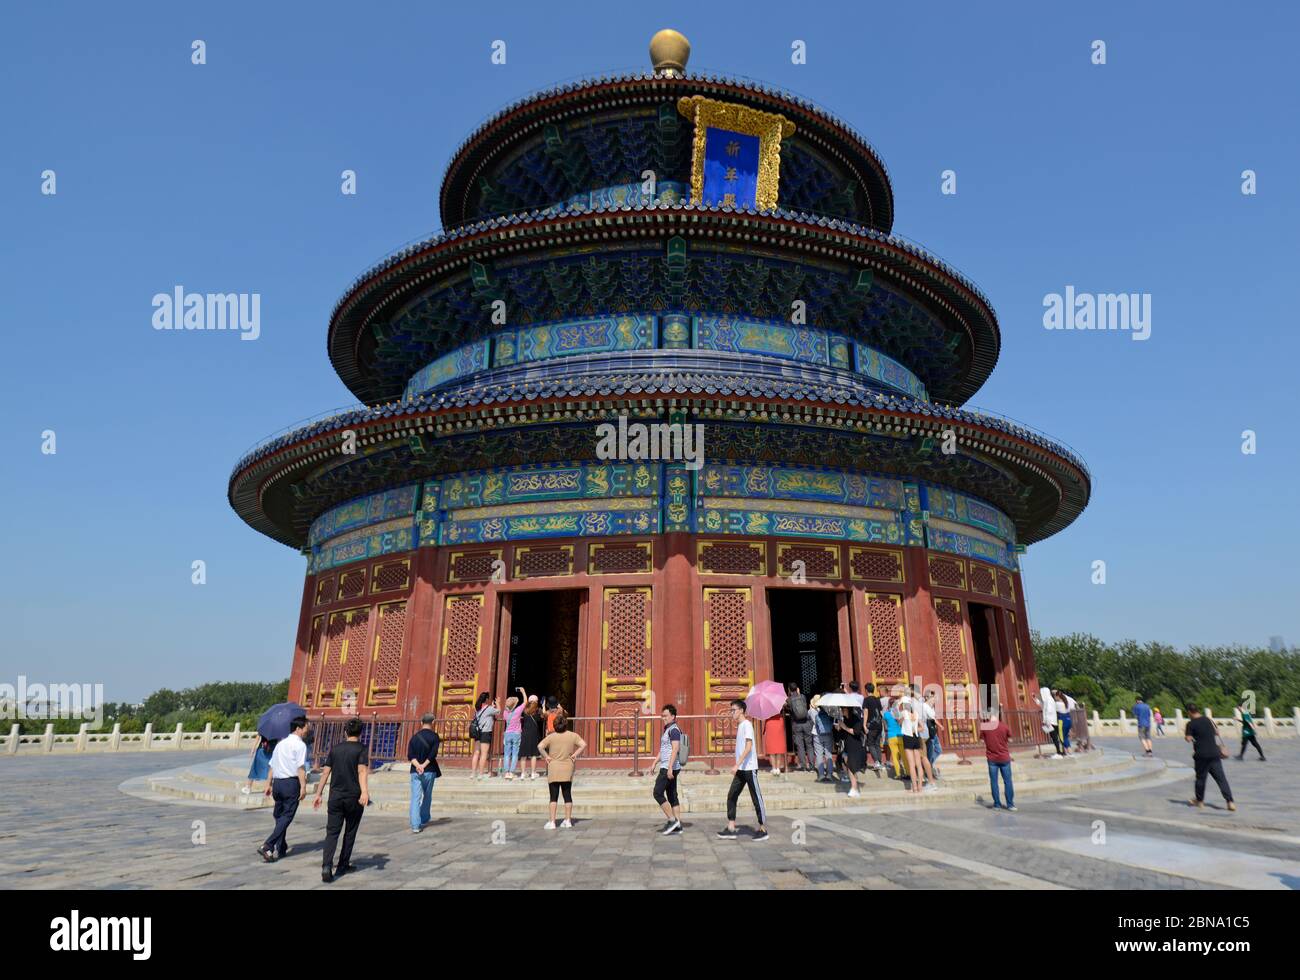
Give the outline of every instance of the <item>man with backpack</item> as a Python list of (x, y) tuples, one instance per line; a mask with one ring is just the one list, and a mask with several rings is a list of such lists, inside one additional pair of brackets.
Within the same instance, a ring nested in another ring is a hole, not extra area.
[(676, 722), (677, 710), (673, 704), (664, 705), (661, 714), (663, 729), (659, 753), (656, 763), (656, 779), (653, 795), (666, 817), (666, 822), (660, 833), (665, 836), (681, 833), (683, 829), (678, 792), (680, 772), (689, 754), (689, 743), (687, 737), (680, 729)]
[(796, 771), (812, 771), (814, 767), (813, 720), (810, 713), (808, 699), (801, 693), (799, 684), (792, 682), (787, 685), (787, 709), (791, 718), (796, 757)]

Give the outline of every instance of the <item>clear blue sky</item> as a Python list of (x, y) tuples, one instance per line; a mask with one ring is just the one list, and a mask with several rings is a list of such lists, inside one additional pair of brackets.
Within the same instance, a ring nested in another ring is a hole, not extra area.
[[(1033, 628), (1180, 644), (1300, 640), (1295, 564), (1299, 469), (1295, 288), (1300, 190), (1296, 5), (960, 3), (739, 4), (660, 3), (651, 17), (619, 4), (66, 4), (10, 5), (0, 37), (4, 127), (0, 147), (3, 440), (0, 681), (102, 682), (111, 701), (212, 679), (282, 679), (289, 668), (305, 560), (242, 525), (224, 499), (230, 467), (251, 443), (293, 421), (352, 401), (325, 356), (326, 316), (350, 279), (398, 244), (438, 230), (437, 193), (444, 163), (473, 127), (509, 100), (559, 80), (648, 64), (646, 42), (656, 28), (674, 26), (693, 41), (692, 67), (758, 78), (809, 96), (873, 141), (893, 174), (898, 233), (923, 243), (980, 284), (1001, 316), (1003, 357), (973, 404), (1024, 420), (1072, 445), (1089, 461), (1096, 481), (1091, 506), (1069, 530), (1029, 550), (1024, 565)], [(1043, 330), (1042, 297), (1069, 284), (1086, 291), (1152, 293), (1152, 338)], [(262, 337), (152, 330), (150, 298), (179, 284), (196, 291), (260, 292)], [(359, 195), (340, 195), (340, 171), (358, 171)], [(1240, 194), (1241, 170), (1258, 172), (1258, 196)], [(40, 195), (42, 170), (57, 171), (58, 196)], [(942, 170), (958, 172), (958, 195), (940, 195)], [(1092, 40), (1106, 40), (1108, 65), (1090, 64)], [(40, 454), (42, 430), (56, 430), (58, 455)], [(190, 64), (192, 40), (207, 41), (207, 65)], [(489, 64), (494, 39), (507, 41), (507, 65)], [(1241, 431), (1258, 432), (1258, 454), (1241, 454)], [(1107, 561), (1107, 585), (1090, 583), (1092, 560)], [(207, 562), (208, 584), (190, 585), (193, 560)], [(791, 64), (793, 40), (807, 42), (808, 64)]]

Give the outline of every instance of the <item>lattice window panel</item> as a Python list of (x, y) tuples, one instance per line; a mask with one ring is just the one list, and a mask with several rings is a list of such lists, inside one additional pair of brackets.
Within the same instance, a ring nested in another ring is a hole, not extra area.
[(990, 596), (996, 595), (996, 582), (993, 570), (981, 563), (971, 561), (970, 566), (970, 579), (971, 591)]
[(369, 658), (370, 608), (352, 610), (345, 638), (346, 645), (343, 654), (341, 684), (342, 692), (350, 691), (354, 692), (355, 700), (359, 703), (363, 695)]
[(801, 560), (804, 564), (804, 575), (809, 578), (830, 579), (840, 579), (840, 549), (834, 546), (780, 544), (778, 548), (777, 564), (779, 574), (785, 578), (794, 574), (794, 562)]
[(365, 594), (366, 582), (366, 570), (362, 568), (344, 572), (340, 577), (337, 598), (341, 600), (356, 598)]
[(936, 617), (941, 670), (945, 683), (956, 682), (969, 683), (969, 678), (961, 604), (958, 600), (936, 597), (933, 599)]
[(330, 614), (325, 631), (319, 679), (317, 689), (316, 707), (336, 707), (338, 702), (341, 673), (341, 658), (345, 645), (349, 618), (347, 612), (337, 612)]
[(442, 675), (446, 681), (463, 682), (476, 675), (477, 661), (481, 644), (481, 615), (483, 598), (480, 594), (447, 597), (444, 615)]
[(592, 544), (589, 549), (588, 572), (592, 574), (623, 574), (648, 573), (652, 571), (652, 550), (649, 542), (638, 542), (627, 544)]
[(905, 679), (907, 675), (906, 654), (906, 642), (903, 623), (903, 600), (901, 595), (887, 593), (865, 593), (865, 603), (867, 614), (867, 645), (872, 658), (874, 677), (879, 680), (894, 681)]
[(319, 579), (317, 582), (314, 603), (316, 605), (321, 605), (326, 604), (334, 599), (336, 578), (333, 575)]
[(371, 672), (367, 703), (373, 705), (395, 705), (397, 700), (406, 617), (406, 600), (379, 605), (373, 650)]
[(402, 559), (376, 564), (372, 570), (371, 593), (375, 593), (405, 590), (410, 586), (410, 559)]
[(1006, 610), (1008, 626), (1008, 631), (1011, 641), (1011, 647), (1016, 662), (1022, 675), (1024, 668), (1020, 638), (1016, 614), (1010, 610)]
[(737, 590), (707, 590), (708, 613), (705, 625), (706, 670), (714, 678), (734, 678), (747, 675), (752, 669), (752, 624), (749, 617), (749, 589)]
[(450, 557), (448, 567), (448, 582), (485, 582), (491, 580), (495, 562), (501, 560), (503, 553), (500, 549), (469, 552), (453, 552)]
[(1002, 571), (997, 572), (998, 584), (998, 593), (1000, 597), (1008, 601), (1015, 601), (1014, 581), (1011, 575)]
[(325, 616), (319, 614), (313, 620), (310, 638), (306, 654), (303, 678), (299, 696), (304, 707), (310, 707), (314, 705), (320, 670), (322, 647), (322, 636), (325, 624)]
[(605, 592), (604, 645), (606, 649), (606, 672), (610, 677), (627, 678), (643, 676), (648, 671), (650, 655), (650, 594), (648, 590), (611, 590)]
[(928, 561), (930, 581), (932, 585), (961, 590), (966, 590), (966, 579), (964, 563), (958, 559), (945, 558), (930, 556)]
[(761, 544), (740, 542), (706, 541), (699, 544), (697, 564), (700, 572), (718, 574), (759, 575), (764, 574), (766, 570), (765, 549)]
[(520, 578), (568, 575), (573, 574), (574, 556), (573, 545), (555, 547), (517, 547), (515, 553), (515, 577)]
[(902, 584), (905, 578), (903, 558), (903, 552), (893, 549), (871, 548), (851, 548), (849, 562), (850, 576), (856, 580), (871, 580)]

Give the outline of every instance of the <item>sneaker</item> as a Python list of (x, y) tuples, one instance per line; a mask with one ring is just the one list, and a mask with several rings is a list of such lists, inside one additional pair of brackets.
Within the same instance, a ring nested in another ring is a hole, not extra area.
[(751, 839), (756, 842), (768, 841), (768, 834), (766, 830), (758, 830), (753, 834)]
[(334, 876), (329, 868), (324, 868), (321, 877), (323, 883), (332, 883), (334, 880)]
[(512, 781), (516, 778), (513, 772), (505, 774), (504, 779)]
[(1013, 805), (1009, 805), (1006, 809), (1010, 812), (1018, 812), (1018, 808)]
[(1228, 801), (1226, 805), (1229, 811), (1236, 811), (1237, 807), (1233, 801)]
[(735, 829), (725, 828), (717, 833), (716, 837), (721, 840), (734, 840), (738, 839), (738, 834)]
[(565, 819), (559, 826), (563, 829), (572, 829), (573, 825), (569, 819)]
[(544, 829), (549, 830), (554, 830), (558, 828), (554, 821), (549, 821), (544, 825)]
[(934, 793), (938, 791), (938, 787), (932, 783), (926, 784), (923, 789), (923, 793)]
[(539, 778), (539, 775), (535, 772), (534, 771), (531, 775), (531, 779), (535, 780)]
[(993, 803), (990, 809), (997, 810), (1003, 809), (1002, 808), (1001, 804), (998, 803)]
[(853, 788), (848, 792), (847, 796), (851, 798), (855, 798), (860, 796), (860, 792), (855, 788)]
[(673, 820), (673, 826), (667, 833), (667, 835), (678, 834), (682, 834), (684, 829), (681, 821)]
[(1188, 801), (1188, 805), (1194, 807), (1200, 808), (1204, 806), (1203, 801), (1193, 799)]
[(418, 834), (422, 832), (423, 827), (414, 827), (410, 829), (412, 834)]
[(660, 833), (665, 836), (670, 835), (681, 828), (680, 822), (674, 819), (666, 822)]

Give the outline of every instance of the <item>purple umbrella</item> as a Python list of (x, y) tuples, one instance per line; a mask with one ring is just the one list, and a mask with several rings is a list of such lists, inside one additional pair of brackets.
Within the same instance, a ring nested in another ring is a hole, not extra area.
[(787, 697), (783, 684), (769, 680), (760, 682), (752, 687), (746, 697), (746, 713), (751, 717), (764, 720), (780, 714), (786, 702)]
[(277, 741), (286, 737), (291, 731), (291, 723), (294, 718), (306, 715), (306, 710), (296, 703), (288, 702), (274, 705), (261, 715), (258, 722), (257, 729), (258, 733), (270, 741)]

